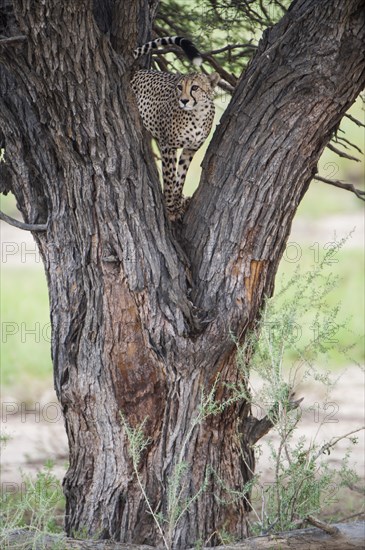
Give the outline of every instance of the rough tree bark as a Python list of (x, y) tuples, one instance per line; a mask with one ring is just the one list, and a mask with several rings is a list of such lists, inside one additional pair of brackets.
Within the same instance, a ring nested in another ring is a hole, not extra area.
[(199, 539), (217, 543), (221, 528), (242, 539), (246, 534), (246, 499), (233, 497), (250, 477), (253, 466), (247, 403), (236, 402), (191, 430), (204, 388), (207, 393), (218, 378), (216, 399), (229, 397), (226, 383), (238, 380), (232, 332), (241, 342), (258, 317), (264, 297), (272, 293), (275, 275), (298, 205), (316, 171), (317, 160), (343, 116), (365, 83), (363, 0), (296, 0), (286, 16), (274, 27), (266, 31), (255, 56), (237, 88), (206, 155), (201, 182), (180, 228), (171, 228), (165, 217), (156, 169), (150, 157), (130, 90), (131, 49), (148, 38), (157, 3), (149, 0), (115, 0), (97, 15), (113, 21), (109, 39), (94, 20), (91, 0), (64, 3), (59, 0), (4, 0), (0, 35), (25, 35), (26, 40), (0, 45), (0, 117), (7, 162), (0, 187), (12, 191), (27, 223), (48, 223), (47, 232), (34, 233), (44, 261), (49, 289), (55, 388), (63, 410), (70, 449), (70, 465), (63, 485), (67, 501), (66, 528), (69, 535), (82, 531), (94, 537), (154, 545), (162, 541), (136, 479), (128, 452), (128, 443), (119, 410), (133, 428), (143, 423), (149, 443), (141, 458), (139, 473), (153, 510), (167, 513), (168, 483), (181, 460), (189, 465), (180, 488), (184, 498), (192, 497), (207, 483), (169, 536), (173, 548), (188, 548)]

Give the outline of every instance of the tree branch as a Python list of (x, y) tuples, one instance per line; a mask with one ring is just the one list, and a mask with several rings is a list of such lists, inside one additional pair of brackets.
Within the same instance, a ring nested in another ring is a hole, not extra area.
[(46, 231), (47, 229), (48, 224), (31, 224), (19, 221), (14, 218), (11, 217), (1, 211), (0, 212), (0, 220), (1, 220), (13, 226), (23, 230), (32, 231), (36, 232), (39, 231)]
[[(361, 0), (352, 0), (344, 4), (334, 0), (324, 3), (307, 0), (293, 3), (291, 9), (278, 24), (266, 31), (250, 64), (238, 82), (231, 101), (223, 115), (204, 158), (201, 182), (183, 219), (182, 238), (191, 260), (194, 285), (191, 295), (194, 305), (215, 320), (208, 325), (204, 335), (211, 345), (207, 349), (214, 350), (217, 334), (225, 335), (227, 346), (232, 345), (232, 333), (241, 335), (242, 329), (252, 318), (264, 295), (272, 293), (276, 266), (283, 251), (297, 207), (313, 178), (320, 155), (345, 113), (355, 100), (365, 84), (365, 57), (357, 54), (365, 36), (365, 27), (360, 16)], [(323, 24), (329, 16), (334, 23), (323, 42)], [(352, 61), (339, 54), (344, 48), (353, 54)], [(333, 74), (333, 84), (329, 93), (327, 84), (329, 71)], [(339, 109), (338, 98), (346, 95), (346, 100)], [(262, 125), (273, 130), (265, 134)], [(319, 66), (312, 61), (320, 58)], [(334, 42), (339, 56), (334, 54)], [(340, 28), (341, 40), (337, 38)]]
[(332, 526), (319, 520), (313, 516), (309, 514), (306, 518), (306, 521), (318, 528), (331, 535), (335, 535), (339, 534), (339, 530), (337, 526)]
[(209, 63), (216, 72), (220, 75), (222, 79), (229, 83), (232, 87), (235, 87), (238, 79), (233, 75), (229, 73), (225, 70), (223, 68), (212, 56), (204, 54), (202, 54), (203, 61), (204, 60), (209, 62)]
[(360, 159), (359, 159), (340, 150), (334, 146), (330, 143), (327, 146), (328, 149), (332, 151), (339, 156), (343, 158), (346, 158), (353, 161), (360, 162)]
[[(320, 527), (301, 529), (264, 536), (251, 537), (228, 547), (237, 550), (266, 550), (279, 547), (283, 550), (289, 550), (294, 548), (304, 550), (310, 547), (314, 550), (348, 550), (356, 548), (363, 548), (363, 537), (364, 521), (359, 521), (348, 523), (339, 523), (331, 525), (324, 524), (313, 518), (314, 522)], [(69, 548), (84, 550), (90, 549), (99, 550), (153, 550), (153, 547), (144, 545), (125, 544), (111, 541), (79, 540), (68, 538), (62, 535), (48, 534), (41, 535), (26, 529), (18, 529), (8, 533), (8, 541), (15, 546), (25, 545), (29, 548), (36, 543), (45, 550), (50, 550), (58, 545)], [(217, 546), (215, 550), (225, 550), (228, 546)], [(208, 550), (205, 545), (203, 550)]]
[[(261, 419), (254, 419), (256, 422), (252, 422), (248, 434), (248, 441), (250, 446), (254, 445), (260, 439), (264, 436), (275, 426), (276, 422), (278, 406), (274, 406), (270, 412)], [(287, 412), (293, 411), (299, 407), (304, 398), (293, 401), (294, 393), (290, 399), (287, 408)]]
[(358, 198), (365, 201), (365, 191), (356, 188), (353, 184), (342, 182), (339, 180), (331, 180), (318, 175), (314, 176), (315, 180), (323, 182), (334, 186), (343, 189), (353, 192)]
[(249, 49), (256, 50), (257, 46), (252, 44), (246, 43), (247, 44), (242, 44), (228, 45), (219, 49), (204, 52), (203, 51), (204, 55), (209, 56), (218, 54), (222, 53), (226, 51), (231, 51), (238, 48), (241, 49)]
[(362, 154), (362, 151), (360, 147), (359, 147), (355, 144), (349, 141), (349, 140), (342, 136), (338, 136), (338, 134), (335, 139), (335, 142), (338, 143), (347, 149), (350, 149), (344, 144), (348, 144), (351, 147), (355, 149), (361, 154)]
[(345, 114), (345, 117), (349, 119), (353, 122), (358, 126), (361, 127), (365, 127), (365, 124), (357, 119), (351, 115), (349, 114)]

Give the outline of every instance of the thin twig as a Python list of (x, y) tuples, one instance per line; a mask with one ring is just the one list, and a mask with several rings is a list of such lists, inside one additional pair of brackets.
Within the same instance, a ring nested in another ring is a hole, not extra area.
[(365, 429), (365, 426), (362, 426), (362, 427), (340, 436), (336, 438), (332, 438), (329, 442), (325, 443), (319, 450), (317, 454), (314, 458), (314, 461), (318, 459), (320, 455), (327, 451), (331, 448), (335, 446), (338, 442), (356, 433)]
[(356, 517), (358, 517), (364, 515), (365, 512), (363, 511), (361, 512), (360, 512), (353, 514), (349, 516), (347, 516), (338, 520), (338, 524), (339, 523), (345, 522)]
[(365, 191), (356, 188), (353, 184), (342, 182), (338, 180), (331, 180), (317, 175), (313, 177), (315, 180), (323, 182), (337, 187), (343, 189), (353, 192), (358, 198), (365, 201)]
[[(346, 138), (341, 136), (337, 136), (336, 138), (336, 142), (338, 142), (344, 147), (348, 149), (344, 144), (345, 143), (346, 143), (350, 146), (354, 148), (360, 153), (362, 154), (362, 151), (360, 147), (346, 139)], [(344, 143), (342, 143), (343, 141)]]
[(274, 4), (275, 4), (281, 8), (284, 13), (288, 12), (287, 11), (287, 8), (281, 4), (282, 3), (278, 0), (274, 0)]
[(349, 114), (345, 114), (344, 116), (348, 118), (357, 125), (365, 128), (365, 124), (357, 119), (351, 115)]
[(30, 224), (22, 222), (11, 217), (0, 211), (0, 219), (13, 226), (23, 230), (32, 231), (46, 231), (47, 229), (47, 224)]
[(360, 159), (357, 158), (342, 151), (331, 144), (329, 144), (328, 143), (327, 148), (334, 152), (339, 156), (346, 159), (353, 160), (357, 162), (360, 162)]

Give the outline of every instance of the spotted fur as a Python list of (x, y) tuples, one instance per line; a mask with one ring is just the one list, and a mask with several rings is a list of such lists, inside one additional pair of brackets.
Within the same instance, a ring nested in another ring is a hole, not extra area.
[[(215, 112), (213, 100), (214, 89), (219, 80), (219, 76), (215, 73), (209, 76), (197, 73), (182, 75), (150, 70), (138, 70), (132, 80), (132, 88), (136, 96), (138, 108), (144, 125), (157, 141), (161, 150), (165, 205), (170, 219), (175, 220), (182, 216), (186, 202), (183, 198), (182, 192), (188, 168), (195, 153), (205, 141), (211, 129)], [(135, 50), (135, 56), (141, 55), (162, 44), (162, 40), (172, 40), (181, 37), (172, 37), (151, 42)], [(194, 59), (200, 58), (200, 54), (189, 41), (189, 58)], [(182, 148), (181, 154), (177, 162), (177, 151)], [(181, 46), (185, 50), (183, 43), (179, 42)]]

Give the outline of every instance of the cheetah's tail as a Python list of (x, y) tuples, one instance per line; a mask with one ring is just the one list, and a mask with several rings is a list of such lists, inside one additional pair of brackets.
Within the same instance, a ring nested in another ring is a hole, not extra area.
[(187, 56), (192, 62), (195, 65), (200, 66), (202, 62), (202, 58), (200, 53), (191, 41), (183, 37), (176, 36), (170, 37), (158, 38), (145, 44), (134, 50), (134, 57), (137, 58), (141, 56), (149, 53), (152, 49), (156, 49), (160, 46), (163, 46), (171, 44), (175, 44), (181, 47)]

